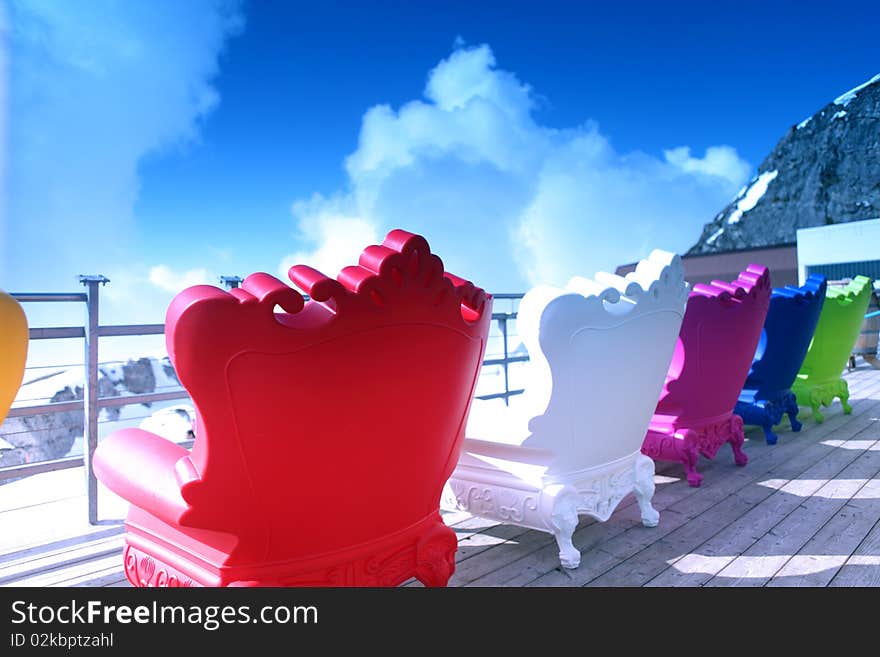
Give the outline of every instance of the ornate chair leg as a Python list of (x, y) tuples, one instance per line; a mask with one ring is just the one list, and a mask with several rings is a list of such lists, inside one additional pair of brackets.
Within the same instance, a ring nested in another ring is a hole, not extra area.
[(745, 423), (752, 425), (757, 425), (761, 427), (765, 436), (765, 440), (768, 445), (773, 445), (777, 443), (778, 437), (773, 431), (775, 410), (776, 407), (768, 401), (767, 404), (763, 406), (756, 404), (746, 406), (738, 404), (735, 413), (741, 417)]
[(852, 414), (852, 406), (848, 402), (849, 396), (848, 385), (846, 381), (841, 379), (840, 382), (840, 389), (839, 396), (843, 409), (844, 414)]
[[(549, 519), (559, 548), (559, 557), (561, 565), (565, 568), (570, 569), (577, 568), (580, 563), (581, 553), (573, 546), (572, 537), (579, 521), (577, 506), (577, 494), (563, 489), (556, 492)], [(549, 492), (545, 488), (545, 493)]]
[(825, 419), (823, 415), (820, 410), (820, 405), (818, 401), (816, 401), (811, 403), (811, 407), (814, 418), (817, 424), (821, 424)]
[(421, 538), (417, 546), (417, 579), (427, 587), (445, 587), (455, 568), (455, 554), (457, 547), (457, 538), (454, 531), (446, 526), (439, 520), (440, 524), (435, 526), (425, 535)]
[(796, 433), (802, 429), (802, 423), (798, 421), (797, 416), (799, 412), (799, 408), (796, 397), (793, 393), (788, 393), (785, 399), (785, 411), (789, 418), (792, 430)]
[[(769, 418), (767, 418), (762, 425), (762, 428), (765, 436), (765, 440), (768, 445), (775, 445), (778, 440), (778, 436), (774, 433), (772, 429), (773, 425)], [(734, 450), (735, 455), (737, 450)]]
[(635, 467), (634, 493), (640, 508), (643, 525), (647, 527), (657, 527), (659, 520), (659, 513), (651, 504), (655, 489), (654, 477), (655, 471), (655, 465), (653, 460), (643, 454), (639, 454), (636, 460)]
[(680, 452), (681, 460), (685, 467), (687, 479), (690, 486), (695, 487), (700, 487), (703, 478), (697, 471), (697, 465), (699, 458), (699, 451), (696, 444), (697, 435), (692, 430), (685, 430), (681, 432), (682, 440)]
[(742, 420), (739, 416), (734, 415), (731, 421), (731, 435), (729, 442), (733, 451), (736, 465), (740, 467), (746, 465), (748, 461), (748, 457), (742, 449), (745, 438)]

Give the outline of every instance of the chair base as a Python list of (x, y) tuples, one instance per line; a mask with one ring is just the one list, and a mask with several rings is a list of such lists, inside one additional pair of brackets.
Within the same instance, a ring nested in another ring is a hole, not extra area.
[(637, 451), (630, 455), (607, 464), (559, 476), (547, 477), (543, 486), (529, 483), (504, 470), (487, 464), (483, 467), (459, 463), (444, 492), (444, 504), (479, 516), (554, 534), (557, 541), (561, 565), (566, 568), (578, 568), (581, 554), (572, 544), (572, 537), (582, 513), (606, 521), (620, 502), (628, 493), (633, 492), (639, 502), (643, 526), (654, 527), (659, 523), (659, 514), (651, 503), (655, 488), (653, 461)]
[(728, 417), (700, 425), (690, 426), (673, 426), (670, 432), (649, 428), (641, 450), (643, 454), (655, 460), (661, 460), (681, 462), (685, 467), (689, 484), (694, 487), (700, 486), (703, 478), (697, 471), (697, 464), (700, 454), (710, 459), (714, 458), (721, 446), (728, 442), (731, 446), (736, 465), (743, 466), (748, 462), (748, 456), (741, 450), (744, 442), (743, 419), (732, 412)]
[(193, 551), (185, 553), (157, 535), (127, 521), (126, 547), (124, 553), (124, 571), (130, 583), (137, 587), (242, 586), (281, 587), (306, 586), (366, 586), (373, 587), (396, 586), (414, 576), (427, 586), (445, 586), (454, 570), (457, 541), (454, 531), (446, 526), (437, 512), (408, 528), (378, 540), (315, 557), (274, 563), (238, 566), (214, 565), (209, 562), (208, 551), (199, 555)]
[(772, 429), (782, 421), (783, 416), (787, 414), (791, 423), (792, 430), (796, 432), (801, 430), (802, 425), (797, 418), (799, 410), (796, 395), (790, 390), (785, 390), (778, 394), (776, 398), (771, 400), (757, 400), (753, 402), (738, 401), (733, 412), (741, 417), (745, 425), (757, 425), (762, 427), (767, 444), (776, 444), (778, 438)]
[(798, 404), (810, 407), (816, 422), (821, 424), (824, 420), (824, 415), (820, 412), (820, 407), (827, 407), (831, 405), (835, 398), (840, 398), (844, 414), (850, 414), (853, 408), (848, 404), (849, 394), (847, 381), (841, 379), (815, 384), (798, 380), (791, 388), (796, 395)]

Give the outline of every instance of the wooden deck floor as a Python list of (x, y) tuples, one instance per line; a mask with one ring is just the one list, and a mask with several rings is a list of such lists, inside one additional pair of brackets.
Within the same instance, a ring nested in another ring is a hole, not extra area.
[[(847, 374), (854, 414), (843, 416), (839, 402), (827, 411), (825, 424), (817, 425), (807, 417), (802, 433), (780, 432), (779, 444), (767, 447), (759, 431), (750, 430), (745, 448), (750, 460), (744, 468), (735, 467), (729, 450), (723, 450), (713, 462), (702, 460), (703, 487), (691, 489), (683, 478), (683, 469), (676, 464), (658, 463), (654, 504), (662, 515), (658, 528), (642, 528), (634, 499), (627, 498), (605, 524), (583, 518), (573, 540), (582, 553), (581, 567), (570, 571), (559, 569), (555, 542), (549, 534), (493, 523), (458, 512), (444, 515), (459, 536), (458, 564), (451, 585), (462, 586), (880, 586), (880, 372), (864, 365)], [(121, 567), (124, 503), (104, 489), (100, 494), (102, 525), (88, 526), (81, 469), (39, 475), (0, 487), (0, 586), (127, 586)]]

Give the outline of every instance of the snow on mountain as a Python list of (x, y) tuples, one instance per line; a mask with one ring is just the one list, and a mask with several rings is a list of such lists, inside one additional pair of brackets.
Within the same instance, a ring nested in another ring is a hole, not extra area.
[[(0, 450), (0, 467), (83, 454), (84, 419), (82, 410), (76, 410), (7, 418), (0, 427), (0, 439), (12, 447)], [(147, 393), (177, 390), (181, 388), (169, 359), (165, 357), (144, 357), (125, 361), (99, 364), (98, 397), (124, 397)], [(37, 368), (27, 373), (13, 404), (14, 408), (83, 399), (85, 375), (83, 366), (73, 366), (52, 371), (45, 368)], [(99, 417), (99, 439), (120, 428), (137, 426), (140, 422), (169, 407), (182, 405), (174, 400), (147, 404), (137, 403), (100, 409)], [(186, 428), (181, 433), (179, 420), (174, 424), (172, 415), (153, 421), (160, 435), (168, 435), (170, 439), (183, 440), (187, 438)]]
[(880, 74), (838, 97), (812, 116), (791, 127), (761, 164), (756, 178), (705, 226), (697, 243), (689, 250), (689, 254), (708, 253), (795, 243), (797, 229), (876, 218), (880, 212)]
[(837, 105), (842, 105), (845, 107), (858, 95), (860, 91), (877, 82), (880, 81), (880, 73), (866, 82), (848, 91), (837, 98), (833, 102)]
[(745, 212), (752, 210), (761, 198), (766, 193), (768, 186), (778, 175), (778, 170), (763, 173), (751, 182), (750, 186), (744, 192), (741, 192), (735, 209), (727, 219), (728, 224), (738, 223)]

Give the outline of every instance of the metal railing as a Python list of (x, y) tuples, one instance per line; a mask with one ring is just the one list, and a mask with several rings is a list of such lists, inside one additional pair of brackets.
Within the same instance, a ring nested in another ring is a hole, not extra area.
[(6, 414), (9, 418), (34, 416), (39, 414), (83, 411), (83, 455), (30, 463), (0, 468), (0, 481), (41, 473), (85, 466), (89, 522), (95, 524), (98, 518), (97, 499), (97, 480), (92, 469), (92, 458), (98, 442), (98, 418), (101, 409), (135, 404), (182, 399), (190, 395), (184, 390), (102, 398), (98, 396), (99, 365), (98, 358), (99, 337), (158, 335), (164, 333), (164, 324), (121, 325), (103, 326), (99, 324), (99, 287), (109, 282), (106, 277), (99, 275), (81, 275), (78, 280), (86, 287), (86, 293), (23, 293), (11, 294), (20, 303), (40, 303), (67, 302), (84, 303), (86, 307), (86, 326), (66, 327), (42, 327), (29, 329), (29, 340), (72, 338), (83, 338), (85, 342), (84, 357), (85, 373), (82, 400), (78, 400), (14, 407)]
[[(506, 405), (509, 405), (509, 397), (524, 393), (524, 389), (511, 390), (509, 384), (509, 365), (518, 362), (524, 362), (529, 360), (528, 355), (511, 356), (509, 352), (509, 339), (508, 322), (517, 319), (518, 312), (497, 312), (492, 314), (492, 320), (497, 322), (502, 336), (502, 346), (503, 352), (502, 357), (485, 359), (482, 363), (483, 367), (501, 365), (504, 379), (504, 392), (476, 395), (474, 399), (487, 400), (502, 398)], [(500, 293), (492, 295), (494, 300), (509, 300), (513, 301), (520, 300), (524, 295), (520, 293)]]
[[(98, 492), (97, 481), (92, 468), (92, 459), (98, 443), (98, 422), (100, 409), (190, 398), (186, 389), (109, 397), (99, 397), (99, 338), (106, 337), (163, 335), (164, 324), (99, 325), (99, 288), (111, 281), (102, 275), (81, 275), (78, 281), (87, 288), (85, 293), (14, 293), (10, 295), (21, 303), (49, 303), (68, 302), (85, 304), (86, 316), (85, 326), (29, 328), (29, 340), (80, 338), (85, 340), (84, 356), (85, 376), (83, 391), (83, 399), (13, 407), (7, 414), (8, 418), (35, 416), (39, 414), (79, 411), (83, 413), (83, 455), (15, 465), (0, 468), (0, 482), (31, 475), (85, 466), (88, 503), (88, 519), (91, 524), (98, 523)], [(502, 356), (498, 358), (486, 358), (482, 366), (502, 366), (504, 386), (503, 392), (479, 395), (475, 398), (486, 400), (502, 398), (509, 405), (509, 397), (523, 393), (522, 389), (510, 390), (509, 365), (529, 360), (526, 355), (510, 356), (509, 351), (509, 322), (517, 319), (517, 312), (493, 312), (492, 319), (498, 323), (502, 344)], [(242, 279), (236, 276), (222, 276), (219, 281), (228, 289), (238, 287)], [(524, 294), (502, 294), (492, 295), (497, 300), (518, 301)], [(193, 440), (178, 443), (185, 447), (191, 447)]]

